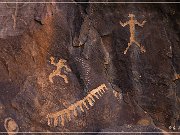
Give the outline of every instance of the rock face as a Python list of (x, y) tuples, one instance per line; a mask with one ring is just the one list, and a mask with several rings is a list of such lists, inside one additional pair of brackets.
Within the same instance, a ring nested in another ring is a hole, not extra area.
[[(100, 3), (102, 4), (86, 3), (56, 3), (51, 3), (0, 3), (0, 10), (0, 94), (0, 132), (8, 132), (4, 126), (6, 119), (11, 118), (18, 128), (18, 132), (74, 132), (127, 131), (161, 131), (160, 128), (169, 131), (180, 131), (180, 84), (179, 80), (180, 68), (180, 13), (178, 4), (130, 4), (124, 3), (114, 4)], [(119, 22), (125, 23), (130, 20), (129, 14), (133, 14), (135, 22), (128, 23), (123, 27)], [(134, 35), (136, 42), (133, 42), (125, 55), (124, 52), (131, 40), (132, 34)], [(71, 113), (63, 113), (63, 117), (56, 117), (59, 111), (64, 112), (63, 109)], [(142, 53), (138, 43), (143, 46), (146, 51)], [(127, 129), (127, 125), (132, 125), (130, 129)], [(143, 26), (139, 25), (144, 21), (146, 21)], [(136, 23), (134, 30), (132, 24)], [(105, 87), (99, 88), (103, 83)], [(160, 127), (153, 130), (155, 126)]]

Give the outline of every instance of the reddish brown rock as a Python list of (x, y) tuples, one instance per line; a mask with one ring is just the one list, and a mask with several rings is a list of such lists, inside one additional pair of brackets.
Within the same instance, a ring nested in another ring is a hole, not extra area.
[[(105, 3), (99, 4), (87, 3), (83, 4), (77, 3), (66, 4), (58, 3), (48, 3), (44, 4), (40, 3), (29, 4), (17, 3), (1, 3), (0, 8), (1, 12), (0, 23), (0, 94), (0, 131), (7, 131), (4, 127), (4, 121), (7, 117), (11, 117), (19, 127), (19, 131), (32, 132), (51, 132), (55, 131), (82, 132), (96, 132), (118, 129), (117, 131), (123, 131), (123, 126), (130, 125), (134, 125), (129, 130), (149, 131), (156, 126), (167, 131), (179, 131), (179, 112), (180, 114), (179, 91), (180, 88), (178, 74), (180, 74), (180, 60), (179, 35), (180, 21), (178, 4), (109, 4)], [(94, 89), (102, 84), (106, 84), (108, 90), (100, 98), (96, 100), (93, 106), (83, 112), (79, 109), (76, 117), (72, 116), (71, 122), (65, 119), (64, 126), (60, 124), (56, 127), (48, 125), (47, 114), (62, 110), (81, 100), (85, 97)], [(137, 41), (145, 47), (146, 53), (141, 53), (140, 48), (133, 43), (125, 56), (123, 52), (128, 45), (130, 35), (129, 26), (122, 27), (118, 21), (127, 22), (129, 13), (133, 13), (137, 22), (147, 21), (143, 27), (135, 27), (135, 34)], [(68, 68), (62, 67), (60, 73), (64, 75), (68, 78), (68, 83), (64, 81), (63, 77), (58, 75), (53, 76), (53, 84), (49, 79), (49, 75), (58, 68), (52, 64), (51, 57), (54, 57), (54, 63), (58, 63), (60, 59), (66, 60), (65, 64)], [(113, 91), (120, 93), (120, 99), (114, 96)], [(146, 130), (140, 126), (150, 126), (150, 130)], [(156, 127), (154, 131), (160, 131)]]

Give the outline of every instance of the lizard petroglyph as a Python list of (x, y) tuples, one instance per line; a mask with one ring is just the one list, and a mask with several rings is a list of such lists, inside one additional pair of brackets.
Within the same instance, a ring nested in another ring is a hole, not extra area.
[(71, 69), (69, 68), (68, 67), (66, 64), (67, 61), (63, 59), (60, 59), (58, 63), (56, 63), (55, 64), (54, 59), (55, 58), (51, 57), (50, 56), (51, 64), (57, 67), (55, 71), (54, 69), (53, 71), (49, 76), (49, 80), (52, 84), (53, 82), (53, 77), (58, 76), (62, 77), (64, 79), (65, 83), (68, 83), (68, 79), (67, 76), (61, 73), (62, 68), (64, 67), (67, 72), (71, 72)]
[(120, 24), (124, 27), (127, 25), (129, 25), (130, 29), (130, 43), (129, 41), (128, 46), (124, 52), (124, 54), (126, 54), (130, 46), (134, 43), (139, 47), (140, 47), (142, 53), (146, 51), (143, 46), (139, 45), (141, 44), (137, 42), (135, 38), (135, 24), (137, 24), (139, 26), (143, 27), (143, 26), (146, 22), (147, 21), (142, 21), (144, 22), (140, 23), (136, 20), (134, 19), (135, 15), (133, 14), (129, 14), (130, 20), (124, 23), (123, 24), (120, 20)]

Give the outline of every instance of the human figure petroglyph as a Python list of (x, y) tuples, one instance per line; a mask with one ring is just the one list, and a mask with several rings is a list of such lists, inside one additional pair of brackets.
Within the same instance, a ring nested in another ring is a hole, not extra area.
[(67, 61), (63, 59), (60, 59), (58, 63), (56, 63), (55, 64), (54, 59), (55, 58), (51, 57), (50, 56), (51, 64), (57, 67), (56, 70), (52, 70), (54, 71), (49, 75), (49, 80), (52, 84), (53, 82), (53, 77), (55, 76), (59, 76), (63, 78), (66, 84), (67, 82), (68, 84), (68, 79), (66, 75), (61, 73), (62, 68), (64, 67), (67, 72), (71, 72), (71, 69), (69, 68), (68, 67), (66, 64)]
[(137, 42), (135, 38), (135, 24), (136, 24), (141, 27), (143, 27), (146, 22), (147, 21), (142, 21), (144, 22), (140, 23), (136, 20), (134, 19), (135, 15), (133, 14), (129, 14), (130, 20), (124, 23), (123, 24), (120, 20), (120, 24), (124, 27), (127, 25), (129, 25), (130, 29), (130, 43), (129, 41), (128, 46), (124, 52), (124, 54), (126, 54), (130, 46), (134, 43), (139, 47), (140, 47), (142, 53), (146, 51), (144, 48), (144, 46), (141, 46), (140, 43)]

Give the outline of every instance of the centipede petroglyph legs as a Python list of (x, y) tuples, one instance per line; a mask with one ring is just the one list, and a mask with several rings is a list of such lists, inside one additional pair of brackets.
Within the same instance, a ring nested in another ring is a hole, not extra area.
[(102, 95), (106, 92), (107, 88), (105, 84), (103, 84), (98, 87), (89, 92), (89, 93), (86, 97), (81, 100), (76, 102), (68, 107), (67, 109), (63, 109), (63, 110), (57, 112), (51, 113), (47, 115), (48, 123), (49, 126), (53, 125), (54, 126), (58, 126), (58, 123), (60, 123), (60, 125), (64, 126), (65, 120), (71, 121), (71, 114), (73, 114), (76, 118), (78, 115), (78, 108), (83, 112), (85, 111), (84, 108), (87, 110), (91, 109), (89, 108), (95, 105), (93, 104), (96, 102), (95, 98), (99, 99)]
[[(76, 117), (78, 116), (78, 110), (82, 112), (85, 112), (85, 109), (88, 110), (90, 109), (90, 107), (94, 106), (94, 105), (96, 101), (95, 99), (100, 99), (103, 95), (108, 89), (105, 84), (101, 84), (100, 86), (96, 88), (89, 92), (89, 94), (81, 100), (76, 102), (68, 107), (67, 109), (63, 109), (63, 110), (48, 114), (47, 117), (48, 121), (48, 125), (51, 126), (55, 126), (55, 127), (59, 125), (59, 124), (64, 127), (65, 121), (70, 121), (72, 120), (72, 116), (73, 114), (75, 118)], [(119, 101), (122, 97), (121, 93), (117, 92), (114, 90), (113, 89), (113, 93), (115, 97), (116, 97)]]

